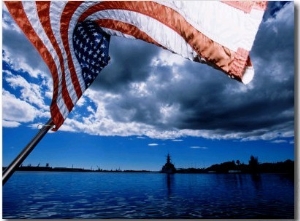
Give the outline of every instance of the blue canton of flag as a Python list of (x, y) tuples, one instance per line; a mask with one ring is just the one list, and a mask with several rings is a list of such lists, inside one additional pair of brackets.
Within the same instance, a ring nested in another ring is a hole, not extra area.
[(107, 65), (110, 58), (108, 53), (109, 49), (110, 35), (106, 34), (95, 22), (91, 21), (86, 21), (77, 24), (74, 30), (73, 37), (73, 42), (75, 54), (79, 62), (82, 69), (82, 75), (85, 82), (86, 88), (88, 88), (98, 75), (105, 66)]

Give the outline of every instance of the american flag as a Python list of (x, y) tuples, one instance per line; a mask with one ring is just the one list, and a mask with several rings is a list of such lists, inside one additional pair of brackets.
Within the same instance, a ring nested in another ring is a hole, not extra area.
[(50, 109), (52, 119), (55, 125), (52, 130), (58, 130), (78, 100), (94, 80), (102, 69), (107, 65), (109, 58), (108, 54), (110, 37), (112, 35), (135, 39), (140, 39), (171, 51), (193, 61), (206, 63), (222, 71), (232, 78), (247, 83), (251, 81), (254, 71), (249, 56), (257, 32), (267, 5), (267, 1), (147, 1), (93, 1), (89, 2), (73, 1), (54, 1), (50, 2), (38, 1), (10, 2), (5, 0), (5, 4), (13, 18), (36, 48), (48, 66), (53, 78), (53, 97)]

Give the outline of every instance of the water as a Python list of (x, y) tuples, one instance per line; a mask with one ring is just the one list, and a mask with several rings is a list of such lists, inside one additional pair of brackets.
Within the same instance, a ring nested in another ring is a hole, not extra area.
[(263, 174), (256, 178), (246, 174), (179, 174), (169, 175), (157, 173), (114, 173), (64, 172), (16, 172), (3, 187), (3, 219), (10, 219), (33, 218), (42, 219), (53, 218), (57, 219), (72, 218), (167, 218), (271, 218), (294, 219), (294, 185), (293, 180), (282, 175), (274, 174)]

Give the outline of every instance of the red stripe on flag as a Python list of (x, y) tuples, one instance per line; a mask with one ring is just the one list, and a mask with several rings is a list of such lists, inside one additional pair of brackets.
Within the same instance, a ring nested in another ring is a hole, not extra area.
[(253, 9), (257, 9), (260, 10), (265, 11), (267, 7), (268, 1), (254, 1), (253, 4)]
[(250, 65), (251, 64), (249, 56), (249, 52), (244, 49), (240, 48), (239, 47), (236, 53), (235, 54), (234, 60), (238, 62), (234, 62), (230, 67), (230, 72), (244, 72), (247, 65), (248, 67), (250, 61)]
[(57, 131), (62, 124), (63, 124), (64, 120), (65, 120), (60, 111), (57, 105), (56, 101), (52, 100), (50, 108), (51, 117), (53, 122), (55, 126), (55, 127), (52, 128), (52, 131)]
[(248, 1), (232, 1), (222, 0), (221, 2), (237, 9), (244, 11), (246, 13), (250, 13), (252, 9), (265, 10), (267, 6), (267, 1)]

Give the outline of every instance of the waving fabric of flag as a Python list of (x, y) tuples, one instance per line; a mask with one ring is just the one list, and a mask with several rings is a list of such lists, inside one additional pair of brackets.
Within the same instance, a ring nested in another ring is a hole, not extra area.
[(57, 131), (85, 90), (89, 87), (100, 72), (109, 62), (109, 44), (111, 35), (143, 40), (171, 51), (193, 61), (205, 63), (219, 69), (230, 77), (247, 84), (251, 81), (254, 73), (249, 56), (257, 32), (267, 5), (267, 1), (158, 1), (93, 1), (89, 2), (71, 1), (54, 1), (50, 2), (38, 1), (27, 1), (21, 2), (11, 1), (5, 1), (5, 4), (12, 16), (28, 38), (36, 48), (48, 66), (53, 78), (53, 97), (50, 109), (52, 119), (55, 125), (52, 130)]

